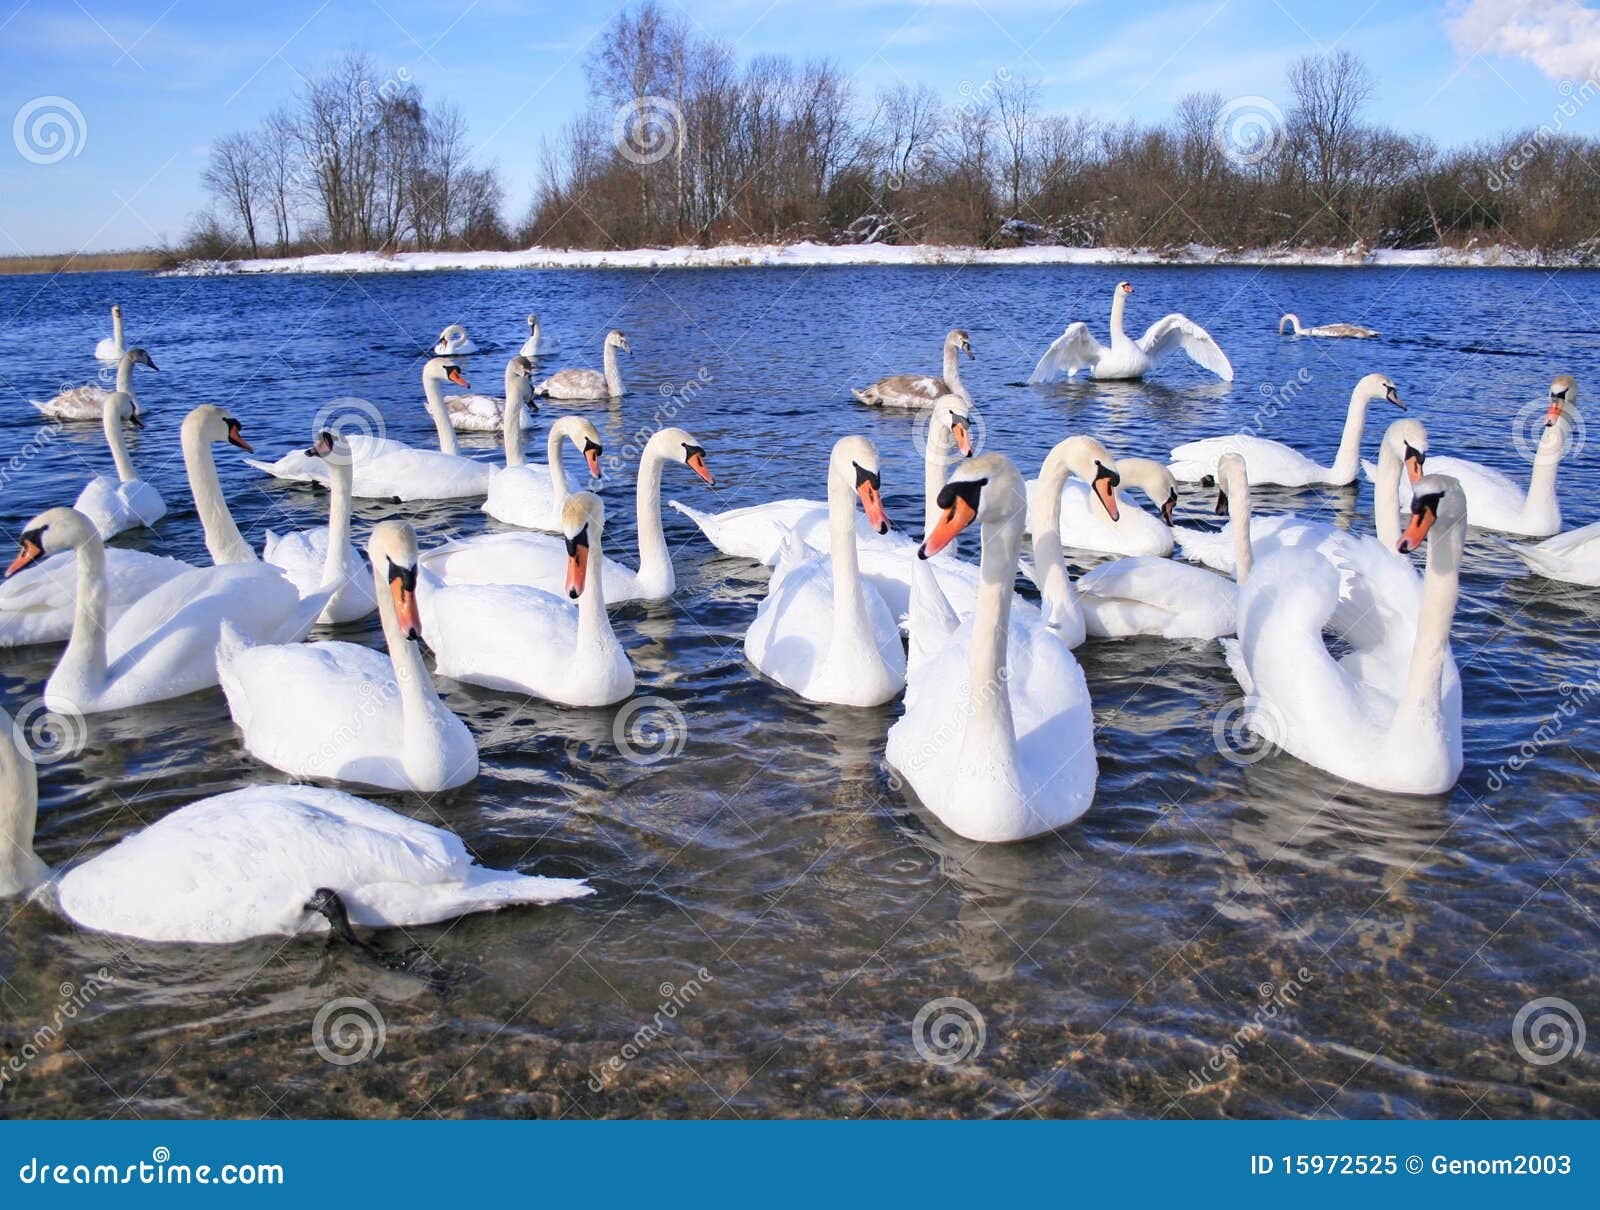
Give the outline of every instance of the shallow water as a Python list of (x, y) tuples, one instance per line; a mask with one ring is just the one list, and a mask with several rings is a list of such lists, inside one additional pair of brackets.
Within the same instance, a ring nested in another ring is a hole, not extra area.
[[(479, 736), (484, 768), (475, 784), (442, 796), (380, 800), (458, 831), (485, 864), (591, 878), (596, 897), (379, 937), (413, 969), (393, 970), (324, 940), (266, 940), (225, 948), (144, 945), (78, 933), (39, 904), (6, 903), (0, 939), (0, 1113), (17, 1116), (537, 1115), (1556, 1116), (1600, 1113), (1600, 1047), (1534, 1065), (1513, 1044), (1513, 1019), (1532, 999), (1557, 996), (1600, 1023), (1594, 834), (1599, 593), (1536, 580), (1482, 534), (1472, 535), (1454, 638), (1466, 697), (1466, 772), (1448, 797), (1410, 800), (1343, 786), (1281, 754), (1242, 764), (1220, 753), (1213, 723), (1239, 694), (1216, 644), (1092, 641), (1078, 652), (1095, 702), (1101, 782), (1092, 811), (1059, 835), (1000, 849), (960, 841), (890, 782), (882, 735), (899, 711), (814, 707), (754, 675), (741, 651), (766, 572), (717, 555), (681, 516), (667, 512), (680, 586), (675, 600), (613, 614), (639, 669), (642, 707), (639, 751), (618, 748), (619, 710), (573, 711), (447, 683), (441, 688)], [(40, 441), (29, 399), (95, 376), (92, 349), (115, 299), (161, 368), (136, 383), (150, 426), (134, 438), (134, 457), (171, 509), (158, 530), (118, 541), (204, 561), (175, 439), (183, 412), (201, 402), (226, 403), (268, 457), (306, 441), (313, 416), (337, 396), (377, 402), (394, 437), (427, 443), (419, 354), (445, 322), (463, 320), (486, 351), (467, 362), (475, 387), (494, 392), (530, 307), (564, 345), (544, 366), (599, 365), (599, 337), (620, 325), (633, 344), (621, 406), (588, 408), (613, 455), (668, 420), (688, 427), (707, 449), (718, 492), (669, 467), (664, 494), (714, 509), (821, 491), (826, 449), (852, 430), (879, 443), (890, 517), (916, 530), (921, 472), (913, 418), (856, 406), (846, 389), (889, 371), (936, 369), (943, 332), (966, 326), (979, 356), (962, 369), (984, 415), (984, 442), (1034, 474), (1046, 449), (1071, 432), (1091, 431), (1120, 452), (1159, 456), (1183, 439), (1231, 431), (1273, 408), (1266, 432), (1331, 458), (1354, 379), (1374, 369), (1391, 375), (1442, 451), (1527, 474), (1512, 433), (1558, 371), (1600, 383), (1600, 276), (1572, 272), (1132, 269), (1131, 328), (1180, 308), (1214, 332), (1238, 371), (1231, 387), (1182, 362), (1143, 385), (1019, 386), (1066, 320), (1082, 317), (1102, 336), (1114, 269), (872, 269), (502, 273), (171, 279), (124, 275), (0, 278), (0, 539), (110, 465), (95, 425)], [(196, 798), (278, 775), (245, 756), (218, 691), (90, 721), (80, 749), (41, 767), (40, 855), (67, 865)], [(244, 535), (320, 522), (326, 498), (265, 480), (220, 446), (222, 476)], [(320, 1010), (345, 997), (381, 1018), (382, 1050), (348, 1066), (327, 1062), (314, 1044)], [(1256, 494), (1262, 512), (1292, 508), (1370, 527), (1371, 490)], [(0, 702), (19, 715), (36, 700), (57, 648), (0, 652)], [(473, 507), (366, 505), (356, 523), (408, 516), (427, 540), (486, 527)], [(1600, 519), (1593, 450), (1579, 447), (1560, 470), (1568, 526)], [(1382, 342), (1280, 340), (1274, 320), (1291, 307), (1308, 323), (1346, 320), (1382, 329)], [(608, 550), (632, 557), (631, 464), (608, 472)], [(1214, 525), (1206, 492), (1183, 497), (1179, 524)], [(1374, 410), (1365, 450), (1394, 413)]]

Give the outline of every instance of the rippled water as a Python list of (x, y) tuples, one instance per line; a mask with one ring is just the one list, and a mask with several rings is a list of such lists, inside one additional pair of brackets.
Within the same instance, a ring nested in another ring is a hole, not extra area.
[[(11, 1115), (1141, 1115), (1592, 1115), (1600, 1111), (1600, 1046), (1539, 1066), (1518, 1055), (1512, 1021), (1529, 1000), (1558, 996), (1600, 1026), (1592, 679), (1600, 672), (1599, 594), (1532, 579), (1481, 534), (1472, 536), (1455, 638), (1467, 705), (1465, 774), (1448, 797), (1411, 800), (1345, 787), (1283, 755), (1245, 766), (1219, 755), (1212, 721), (1237, 691), (1216, 644), (1092, 641), (1078, 652), (1094, 697), (1101, 773), (1096, 806), (1073, 828), (1024, 845), (991, 849), (958, 840), (888, 781), (882, 739), (899, 706), (867, 711), (812, 706), (752, 674), (740, 651), (766, 572), (717, 555), (680, 516), (666, 515), (681, 587), (671, 603), (617, 609), (614, 620), (640, 671), (640, 694), (673, 702), (687, 720), (682, 751), (654, 764), (629, 761), (614, 742), (615, 710), (567, 710), (446, 683), (446, 698), (480, 736), (483, 774), (431, 805), (487, 864), (590, 877), (600, 894), (580, 903), (486, 915), (379, 940), (412, 956), (411, 971), (389, 970), (339, 944), (270, 940), (223, 948), (142, 945), (78, 933), (40, 905), (4, 904), (0, 971), (0, 1113)], [(717, 508), (821, 490), (827, 448), (853, 430), (879, 443), (890, 517), (915, 528), (921, 475), (912, 419), (854, 405), (846, 388), (890, 371), (936, 368), (943, 332), (964, 325), (979, 356), (963, 368), (986, 421), (986, 442), (1032, 473), (1056, 440), (1089, 430), (1120, 452), (1160, 455), (1180, 440), (1234, 430), (1286, 384), (1305, 382), (1270, 430), (1310, 452), (1332, 455), (1354, 379), (1386, 371), (1432, 430), (1434, 450), (1482, 458), (1525, 476), (1511, 432), (1558, 370), (1600, 389), (1595, 275), (1480, 271), (1133, 269), (1132, 327), (1181, 308), (1215, 333), (1239, 372), (1229, 387), (1184, 362), (1146, 384), (1021, 387), (1035, 357), (1071, 317), (1103, 330), (1113, 269), (864, 269), (798, 271), (526, 272), (160, 280), (141, 276), (0, 277), (0, 466), (36, 442), (32, 398), (93, 377), (92, 348), (116, 299), (162, 369), (137, 383), (150, 420), (133, 453), (171, 509), (158, 530), (118, 541), (205, 561), (175, 442), (181, 414), (202, 401), (227, 403), (264, 453), (305, 443), (312, 415), (337, 395), (381, 403), (392, 435), (426, 444), (418, 353), (446, 321), (463, 320), (487, 352), (468, 361), (474, 384), (494, 391), (530, 307), (564, 344), (548, 366), (598, 365), (598, 338), (614, 324), (631, 336), (627, 400), (588, 409), (614, 452), (660, 422), (684, 383), (699, 383), (677, 417), (707, 447), (719, 493), (669, 467), (666, 494)], [(217, 691), (130, 713), (93, 717), (82, 752), (42, 768), (38, 852), (65, 865), (199, 797), (279, 775), (246, 757)], [(96, 426), (78, 426), (5, 474), (0, 538), (110, 464)], [(220, 447), (222, 477), (244, 533), (320, 522), (325, 498), (265, 480)], [(383, 1020), (382, 1052), (346, 1067), (325, 1062), (312, 1045), (318, 1010), (347, 996), (368, 1001)], [(1295, 508), (1370, 527), (1371, 489), (1257, 495), (1262, 511)], [(0, 652), (0, 700), (15, 714), (36, 698), (57, 649)], [(486, 525), (471, 506), (364, 506), (356, 524), (405, 515), (429, 539)], [(1291, 307), (1307, 322), (1357, 321), (1385, 331), (1382, 343), (1278, 339), (1273, 321)], [(1560, 471), (1568, 526), (1597, 519), (1594, 451), (1581, 448)], [(631, 467), (610, 476), (610, 549), (632, 554)], [(1178, 523), (1211, 526), (1209, 499), (1186, 495)]]

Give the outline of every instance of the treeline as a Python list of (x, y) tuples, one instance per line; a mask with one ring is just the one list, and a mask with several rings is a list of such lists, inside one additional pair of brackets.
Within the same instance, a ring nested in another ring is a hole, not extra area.
[(429, 110), (409, 80), (379, 80), (363, 56), (346, 57), (257, 133), (218, 142), (206, 179), (220, 205), (207, 233), (236, 247), (304, 243), (335, 249), (545, 246), (593, 248), (807, 239), (833, 243), (1065, 244), (1170, 247), (1193, 243), (1230, 247), (1318, 246), (1425, 247), (1482, 240), (1593, 260), (1600, 223), (1600, 146), (1564, 128), (1600, 88), (1593, 80), (1567, 92), (1544, 127), (1452, 150), (1367, 120), (1374, 83), (1361, 59), (1345, 51), (1304, 58), (1291, 68), (1280, 100), (1193, 93), (1160, 125), (1043, 110), (1038, 83), (1004, 69), (985, 82), (962, 82), (952, 102), (924, 83), (864, 94), (833, 61), (764, 56), (741, 62), (731, 48), (648, 1), (612, 21), (586, 62), (591, 103), (539, 156), (536, 192), (521, 222), (507, 227), (494, 169), (472, 166), (464, 124), (450, 108)]

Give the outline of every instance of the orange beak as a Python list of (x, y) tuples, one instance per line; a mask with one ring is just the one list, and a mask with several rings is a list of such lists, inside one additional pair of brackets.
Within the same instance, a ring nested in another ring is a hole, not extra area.
[(602, 478), (602, 472), (600, 463), (601, 447), (592, 445), (585, 448), (584, 454), (591, 476), (596, 479)]
[(17, 557), (9, 566), (4, 574), (8, 577), (38, 561), (43, 555), (43, 549), (39, 544), (25, 537), (20, 544), (20, 551)]
[(1119, 508), (1115, 493), (1114, 481), (1108, 476), (1096, 477), (1093, 486), (1093, 490), (1105, 508), (1112, 522), (1119, 520)]
[(973, 452), (973, 447), (967, 424), (962, 421), (956, 421), (951, 426), (951, 434), (963, 456), (971, 456)]
[(1424, 473), (1423, 466), (1425, 455), (1412, 451), (1405, 457), (1405, 466), (1410, 483), (1414, 484), (1421, 479)]
[(891, 527), (884, 510), (879, 489), (869, 480), (861, 483), (857, 490), (865, 513), (871, 525), (880, 535), (888, 533)]
[(918, 553), (923, 558), (939, 553), (976, 519), (976, 510), (962, 498), (957, 496), (924, 541)]
[(589, 553), (588, 542), (578, 543), (568, 542), (569, 555), (565, 585), (568, 597), (575, 600), (581, 595), (585, 587)]
[(404, 635), (409, 639), (416, 640), (421, 639), (422, 631), (415, 593), (412, 589), (407, 589), (398, 577), (389, 582), (394, 601), (397, 621)]
[(714, 476), (709, 470), (703, 453), (697, 452), (690, 455), (685, 463), (700, 476), (705, 482), (714, 487), (716, 483)]
[(1437, 519), (1435, 512), (1430, 508), (1422, 511), (1413, 513), (1410, 522), (1397, 545), (1397, 549), (1401, 554), (1409, 553), (1419, 548)]
[(1565, 401), (1560, 397), (1552, 397), (1546, 416), (1546, 427), (1554, 425), (1559, 418)]
[(242, 436), (241, 428), (238, 421), (234, 420), (228, 423), (228, 442), (247, 452), (254, 452), (253, 446)]
[(470, 384), (458, 368), (452, 366), (447, 372), (448, 379), (453, 383), (464, 388), (469, 388)]

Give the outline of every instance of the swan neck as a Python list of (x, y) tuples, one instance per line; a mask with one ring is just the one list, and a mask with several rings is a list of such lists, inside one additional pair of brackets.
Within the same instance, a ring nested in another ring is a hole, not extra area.
[(869, 629), (859, 567), (855, 521), (856, 497), (837, 474), (829, 473), (828, 499), (835, 649), (840, 649), (838, 640), (847, 635), (868, 635)]
[(103, 419), (104, 434), (113, 459), (120, 482), (125, 483), (136, 481), (138, 476), (126, 445), (122, 422), (113, 409), (107, 409)]
[(113, 340), (119, 355), (124, 349), (124, 322), (121, 314), (117, 313), (112, 315), (113, 331)]
[(409, 766), (418, 760), (425, 763), (439, 759), (443, 748), (433, 725), (440, 706), (437, 691), (421, 652), (420, 644), (408, 638), (400, 629), (393, 598), (382, 560), (374, 560), (372, 570), (380, 620), (400, 699), (403, 745), (402, 764)]
[(1248, 484), (1239, 484), (1229, 489), (1229, 513), (1233, 531), (1232, 536), (1235, 566), (1235, 582), (1243, 585), (1253, 568), (1253, 551), (1251, 531), (1252, 504)]
[(46, 872), (43, 864), (32, 851), (37, 818), (37, 773), (31, 754), (17, 742), (18, 731), (11, 717), (0, 711), (0, 897), (17, 894), (36, 886)]
[(955, 447), (949, 428), (942, 424), (931, 424), (928, 432), (925, 445), (924, 470), (924, 510), (923, 535), (930, 533), (936, 524), (940, 515), (937, 498), (946, 481), (951, 453)]
[(602, 640), (612, 634), (604, 590), (603, 535), (591, 527), (588, 566), (584, 587), (577, 602), (578, 625), (577, 644), (580, 650), (591, 649), (595, 641)]
[(107, 592), (105, 547), (98, 534), (91, 534), (80, 543), (76, 552), (76, 600), (72, 630), (51, 682), (60, 677), (64, 685), (69, 686), (68, 695), (74, 690), (97, 695), (105, 684), (107, 672)]
[(459, 446), (455, 432), (449, 420), (448, 408), (444, 401), (439, 381), (431, 377), (424, 377), (424, 387), (427, 409), (435, 424), (440, 451), (449, 455), (459, 455)]
[(1567, 444), (1565, 428), (1558, 424), (1547, 428), (1541, 435), (1536, 451), (1524, 508), (1525, 513), (1553, 514), (1559, 528), (1559, 510), (1556, 493), (1557, 472)]
[(1390, 448), (1389, 441), (1384, 441), (1381, 447), (1374, 485), (1374, 525), (1377, 538), (1386, 551), (1394, 552), (1401, 536), (1399, 490), (1402, 465), (1401, 456)]
[(620, 397), (624, 394), (623, 384), (618, 359), (618, 351), (617, 347), (608, 343), (604, 348), (603, 357), (604, 375), (609, 396)]
[(1369, 402), (1359, 386), (1351, 395), (1341, 440), (1336, 457), (1328, 477), (1329, 485), (1344, 486), (1354, 482), (1359, 470), (1360, 448)]
[(985, 523), (981, 531), (980, 582), (973, 625), (969, 666), (970, 692), (967, 727), (963, 740), (963, 757), (973, 756), (989, 761), (1002, 759), (1009, 765), (1014, 757), (1015, 733), (1008, 687), (1007, 649), (1015, 579), (1025, 519), (1022, 510), (1004, 521)]
[(322, 588), (337, 588), (342, 585), (348, 572), (347, 561), (351, 523), (353, 484), (353, 467), (349, 458), (340, 458), (330, 468), (330, 497), (327, 551)]
[(505, 403), (502, 428), (506, 467), (523, 467), (526, 462), (523, 437), (523, 407), (513, 375), (508, 371), (505, 383)]
[(638, 579), (652, 590), (652, 595), (670, 596), (675, 586), (675, 577), (664, 534), (661, 506), (661, 483), (665, 456), (647, 446), (641, 465), (636, 486), (636, 521), (638, 533)]
[(956, 345), (948, 342), (944, 348), (942, 377), (948, 392), (966, 397), (966, 393), (960, 377), (960, 353)]
[(124, 356), (119, 360), (115, 388), (117, 392), (132, 393), (133, 373), (134, 365), (131, 359)]
[(1416, 635), (1405, 689), (1396, 716), (1396, 726), (1425, 724), (1440, 715), (1443, 667), (1448, 648), (1449, 634), (1459, 596), (1459, 566), (1464, 546), (1465, 520), (1461, 519), (1442, 532), (1437, 525), (1429, 537)]
[(1126, 295), (1119, 289), (1114, 296), (1111, 312), (1110, 323), (1110, 331), (1113, 341), (1127, 339), (1124, 327), (1124, 315), (1126, 303)]
[[(1031, 542), (1036, 569), (1042, 579), (1038, 587), (1046, 604), (1071, 606), (1075, 599), (1075, 593), (1065, 561), (1060, 531), (1061, 497), (1071, 470), (1063, 457), (1048, 457), (1036, 483), (1033, 509)], [(1090, 508), (1097, 507), (1091, 499)]]
[(553, 507), (558, 513), (570, 491), (564, 465), (562, 461), (562, 446), (565, 436), (559, 425), (553, 425), (548, 435), (546, 449), (552, 493)]
[(206, 546), (214, 565), (253, 562), (257, 559), (255, 552), (246, 544), (231, 514), (221, 488), (210, 441), (199, 432), (186, 428), (182, 435), (182, 448), (189, 484), (204, 534)]

